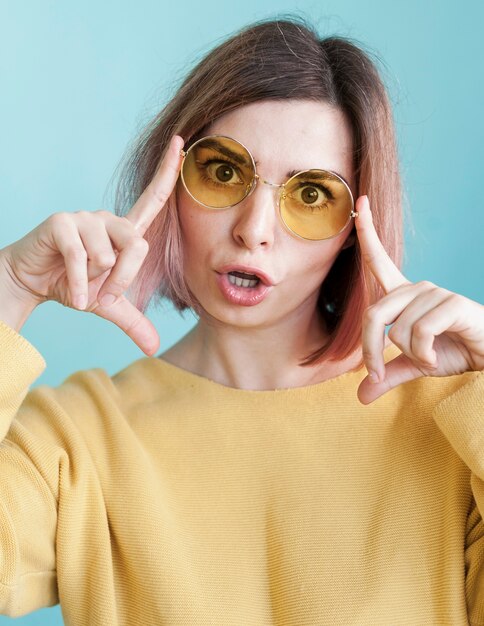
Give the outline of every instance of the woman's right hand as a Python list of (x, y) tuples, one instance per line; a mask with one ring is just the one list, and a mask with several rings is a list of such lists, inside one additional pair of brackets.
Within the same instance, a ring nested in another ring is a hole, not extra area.
[[(105, 210), (55, 213), (22, 238), (0, 251), (2, 262), (10, 281), (6, 293), (17, 294), (19, 301), (32, 303), (32, 308), (46, 300), (55, 300), (66, 306), (86, 310), (109, 320), (118, 326), (150, 357), (159, 348), (159, 336), (152, 323), (123, 295), (136, 276), (144, 261), (149, 247), (144, 234), (171, 194), (177, 181), (181, 162), (180, 152), (184, 142), (180, 136), (175, 135), (153, 178), (126, 216), (119, 217)], [(115, 297), (111, 304), (103, 299), (109, 293)]]

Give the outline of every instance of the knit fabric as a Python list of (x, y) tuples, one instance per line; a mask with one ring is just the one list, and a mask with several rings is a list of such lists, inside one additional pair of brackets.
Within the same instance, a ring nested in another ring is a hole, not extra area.
[[(227, 387), (153, 357), (141, 357), (111, 377), (101, 368), (75, 372), (56, 387), (28, 388), (46, 367), (43, 357), (24, 337), (0, 321), (0, 614), (18, 616), (60, 602), (66, 626), (446, 626), (484, 626), (484, 372), (443, 378), (422, 378), (394, 389), (366, 407), (358, 402), (355, 391), (366, 373), (364, 368), (312, 386), (268, 391), (249, 391)], [(384, 352), (387, 361), (400, 351), (393, 345)]]

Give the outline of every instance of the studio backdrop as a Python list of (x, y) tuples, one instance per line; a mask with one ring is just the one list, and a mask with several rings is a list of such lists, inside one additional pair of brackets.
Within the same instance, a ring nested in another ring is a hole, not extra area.
[[(55, 212), (104, 209), (112, 210), (117, 168), (130, 142), (171, 96), (190, 68), (210, 49), (248, 23), (271, 17), (297, 15), (312, 21), (321, 36), (335, 34), (350, 37), (380, 60), (380, 70), (391, 95), (399, 145), (406, 211), (404, 272), (411, 281), (427, 280), (483, 303), (484, 229), (484, 203), (482, 193), (484, 147), (483, 4), (477, 0), (455, 3), (448, 0), (410, 0), (328, 1), (246, 0), (242, 3), (133, 1), (0, 0), (0, 121), (1, 125), (0, 176), (0, 249), (17, 240)], [(33, 385), (57, 385), (75, 370), (102, 367), (111, 375), (144, 354), (119, 328), (98, 317), (49, 302), (36, 309), (20, 331), (44, 356), (48, 367)], [(168, 304), (147, 310), (161, 337), (160, 354), (185, 334), (197, 321), (193, 313), (179, 314)], [(0, 625), (11, 623), (22, 626), (63, 624), (59, 605), (13, 620), (0, 616)]]

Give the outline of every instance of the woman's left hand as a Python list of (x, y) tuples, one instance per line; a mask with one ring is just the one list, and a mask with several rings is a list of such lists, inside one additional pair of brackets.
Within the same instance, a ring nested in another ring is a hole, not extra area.
[[(359, 214), (355, 222), (363, 259), (383, 289), (385, 294), (379, 301), (367, 308), (363, 319), (362, 342), (363, 359), (370, 375), (363, 380), (358, 389), (358, 398), (364, 404), (368, 404), (399, 384), (424, 376), (446, 376), (484, 369), (484, 306), (463, 296), (437, 286), (427, 281), (412, 283), (400, 272), (386, 252), (374, 228), (367, 196), (360, 196), (355, 207)], [(385, 364), (383, 358), (386, 325), (392, 325), (388, 333), (389, 338), (403, 353)]]

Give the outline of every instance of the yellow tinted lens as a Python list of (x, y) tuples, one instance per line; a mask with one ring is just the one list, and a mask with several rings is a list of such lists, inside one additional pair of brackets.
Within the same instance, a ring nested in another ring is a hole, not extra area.
[(243, 200), (250, 190), (253, 182), (255, 173), (252, 158), (245, 148), (235, 140), (219, 136), (209, 136), (198, 141), (190, 147), (185, 157), (181, 172), (183, 182), (187, 190), (195, 200), (206, 206), (213, 208), (227, 208)]
[(280, 201), (281, 216), (286, 225), (294, 232), (305, 239), (318, 240), (329, 238), (339, 233), (349, 221), (353, 205), (352, 195), (348, 187), (338, 176), (323, 170), (309, 170), (300, 173), (290, 179), (286, 185)]

